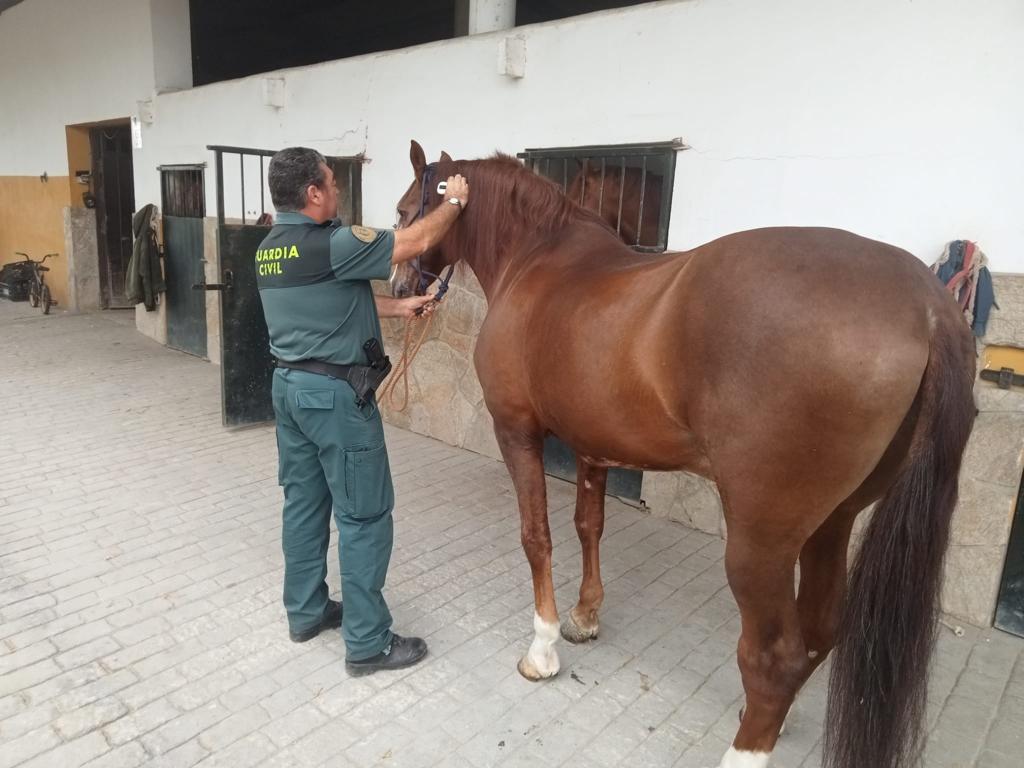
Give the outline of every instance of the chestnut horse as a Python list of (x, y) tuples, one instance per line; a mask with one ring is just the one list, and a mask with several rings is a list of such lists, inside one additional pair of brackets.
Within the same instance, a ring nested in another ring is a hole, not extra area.
[[(638, 256), (605, 223), (511, 157), (427, 164), (415, 141), (411, 155), (415, 179), (397, 207), (405, 226), (440, 203), (436, 181), (461, 172), (470, 182), (470, 203), (436, 250), (423, 256), (423, 271), (463, 261), (476, 273), (489, 306), (476, 344), (475, 364), (499, 445), (517, 492), (523, 546), (532, 571), (535, 598), (534, 639), (518, 670), (533, 681), (557, 674), (559, 618), (555, 603), (542, 450), (544, 435), (555, 434), (578, 454), (576, 523), (585, 563), (578, 601), (561, 624), (561, 635), (572, 643), (597, 637), (603, 593), (599, 562), (607, 469), (688, 470), (714, 480), (721, 494), (727, 528), (725, 570), (742, 617), (737, 657), (746, 699), (737, 734), (719, 768), (764, 768), (798, 690), (835, 646), (823, 753), (827, 768), (903, 768), (913, 762), (921, 747), (921, 724), (950, 520), (956, 502), (960, 461), (976, 413), (973, 401), (974, 341), (956, 304), (923, 263), (902, 250), (843, 231), (823, 228), (768, 228), (732, 234), (687, 252)], [(847, 585), (847, 548), (856, 514), (877, 502)]]

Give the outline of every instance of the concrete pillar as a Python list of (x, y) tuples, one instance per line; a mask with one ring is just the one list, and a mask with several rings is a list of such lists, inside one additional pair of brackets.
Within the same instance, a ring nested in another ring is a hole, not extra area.
[(513, 28), (515, 26), (516, 0), (470, 0), (469, 15), (469, 27), (468, 31), (470, 35), (484, 33)]
[(64, 217), (65, 250), (68, 272), (68, 302), (67, 309), (74, 312), (87, 312), (99, 310), (101, 306), (101, 282), (99, 264), (96, 215), (95, 210), (82, 207), (65, 207), (63, 211)]
[(193, 86), (190, 17), (188, 0), (150, 0), (151, 24), (155, 91), (159, 93), (191, 88)]

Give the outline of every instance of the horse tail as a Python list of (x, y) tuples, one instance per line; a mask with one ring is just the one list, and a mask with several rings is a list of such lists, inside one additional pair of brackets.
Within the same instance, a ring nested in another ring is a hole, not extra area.
[(935, 641), (944, 561), (957, 494), (960, 463), (976, 412), (973, 397), (973, 342), (966, 328), (940, 328), (935, 333), (918, 395), (920, 410), (908, 457), (896, 480), (877, 505), (854, 564), (832, 664), (823, 751), (825, 768), (906, 768), (920, 755), (929, 663)]

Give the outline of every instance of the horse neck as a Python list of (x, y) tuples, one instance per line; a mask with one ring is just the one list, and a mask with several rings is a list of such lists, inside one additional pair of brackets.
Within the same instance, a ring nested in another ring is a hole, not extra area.
[(516, 191), (516, 172), (500, 166), (496, 161), (480, 160), (458, 162), (456, 172), (463, 174), (470, 182), (470, 201), (462, 215), (461, 220), (450, 232), (444, 247), (452, 249), (452, 261), (462, 260), (473, 270), (489, 302), (505, 277), (517, 263), (525, 264), (525, 257), (534, 247), (551, 238), (556, 229), (554, 223), (557, 213), (552, 213), (551, 228), (525, 219), (514, 198), (515, 194), (525, 194), (522, 190)]
[[(480, 239), (461, 231), (459, 224), (465, 222), (458, 222), (447, 234), (441, 246), (449, 263), (464, 262), (475, 275), (489, 304), (491, 302), (507, 262), (506, 257), (507, 248), (498, 249), (497, 238)], [(472, 201), (461, 215), (461, 219), (468, 219), (473, 205)]]

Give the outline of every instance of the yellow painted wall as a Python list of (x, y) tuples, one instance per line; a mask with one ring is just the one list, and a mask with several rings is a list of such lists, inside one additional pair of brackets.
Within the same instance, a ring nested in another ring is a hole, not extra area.
[(1024, 373), (1024, 349), (1015, 347), (990, 345), (985, 347), (982, 357), (982, 369), (999, 371), (1002, 367), (1012, 368), (1018, 373)]
[(74, 207), (85, 207), (82, 197), (90, 188), (79, 183), (75, 176), (75, 171), (92, 171), (92, 160), (89, 133), (89, 127), (66, 126), (69, 170), (69, 183), (70, 205)]
[(56, 252), (61, 256), (46, 261), (51, 270), (45, 277), (59, 308), (68, 306), (68, 275), (64, 236), (63, 209), (71, 203), (68, 176), (52, 176), (46, 183), (33, 176), (0, 176), (0, 264), (21, 260), (13, 252), (22, 250), (38, 261), (45, 253)]

